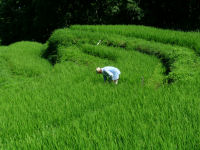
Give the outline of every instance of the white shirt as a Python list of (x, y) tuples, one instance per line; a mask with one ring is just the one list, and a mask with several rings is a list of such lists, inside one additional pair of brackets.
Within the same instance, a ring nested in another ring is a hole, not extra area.
[(121, 74), (120, 70), (117, 68), (111, 66), (107, 66), (103, 68), (102, 69), (103, 76), (111, 76), (113, 80), (117, 80), (119, 78), (119, 74)]

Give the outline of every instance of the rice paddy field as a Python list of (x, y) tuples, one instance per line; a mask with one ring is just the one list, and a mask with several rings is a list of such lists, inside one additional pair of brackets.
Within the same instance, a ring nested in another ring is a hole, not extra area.
[[(84, 149), (107, 149), (112, 150), (123, 149), (127, 150), (148, 149), (196, 150), (200, 149), (200, 46), (200, 34), (197, 32), (186, 32), (158, 29), (150, 27), (140, 26), (111, 26), (95, 25), (97, 26), (79, 25), (74, 25), (69, 28), (59, 29), (55, 30), (45, 44), (35, 42), (25, 41), (14, 43), (8, 46), (0, 46), (0, 149), (10, 150), (11, 149), (49, 149), (65, 149), (69, 150)], [(118, 85), (106, 83), (104, 83), (102, 75), (96, 74), (95, 68), (105, 66), (114, 66), (120, 69), (121, 73)]]

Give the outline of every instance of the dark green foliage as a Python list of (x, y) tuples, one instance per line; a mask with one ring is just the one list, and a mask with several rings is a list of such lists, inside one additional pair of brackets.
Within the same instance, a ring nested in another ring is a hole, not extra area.
[(184, 30), (195, 30), (199, 29), (200, 23), (200, 0), (175, 0), (161, 0), (123, 0), (91, 0), (87, 1), (75, 0), (77, 1), (69, 0), (21, 0), (0, 0), (0, 37), (2, 40), (2, 44), (9, 44), (16, 41), (25, 40), (33, 40), (44, 42), (49, 38), (52, 31), (58, 28), (65, 27), (75, 24), (140, 24), (166, 28), (170, 28)]
[(9, 44), (15, 41), (24, 40), (36, 40), (41, 42), (45, 42), (48, 38), (54, 29), (66, 26), (73, 24), (109, 24), (113, 23), (117, 24), (132, 23), (136, 23), (141, 19), (143, 15), (142, 10), (138, 6), (137, 0), (106, 0), (86, 1), (58, 0), (54, 1), (44, 0), (1, 0), (0, 9), (0, 36), (2, 40), (2, 44)]
[(9, 0), (2, 0), (0, 8), (0, 36), (2, 39), (2, 44), (7, 44), (11, 43), (15, 41), (24, 40), (35, 40), (43, 42), (47, 41), (46, 40), (54, 29), (65, 25), (64, 23), (65, 17), (65, 8), (66, 4), (67, 3), (62, 0), (53, 1), (43, 0)]
[(198, 0), (150, 0), (152, 1), (146, 0), (142, 0), (139, 6), (141, 8), (144, 10), (144, 17), (143, 22), (145, 25), (149, 25), (159, 27), (166, 28), (170, 28), (182, 30), (190, 30), (199, 29), (200, 23), (200, 13), (199, 15), (200, 7), (200, 1)]

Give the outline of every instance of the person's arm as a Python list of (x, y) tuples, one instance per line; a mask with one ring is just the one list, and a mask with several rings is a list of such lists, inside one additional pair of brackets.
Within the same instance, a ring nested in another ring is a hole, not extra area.
[(108, 70), (106, 70), (106, 73), (111, 77), (113, 77), (113, 73)]
[(111, 82), (113, 77), (113, 73), (108, 70), (107, 72), (106, 70), (106, 72), (108, 76), (108, 81)]

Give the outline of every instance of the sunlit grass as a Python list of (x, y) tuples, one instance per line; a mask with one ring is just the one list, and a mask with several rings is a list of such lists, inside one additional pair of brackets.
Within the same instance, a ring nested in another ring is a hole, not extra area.
[[(94, 32), (82, 31), (81, 26), (77, 26), (81, 29), (65, 29), (55, 31), (45, 45), (34, 42), (21, 42), (15, 43), (7, 47), (0, 47), (0, 134), (0, 149), (128, 149), (198, 149), (200, 141), (199, 125), (200, 121), (199, 97), (200, 81), (198, 69), (199, 65), (199, 59), (195, 52), (188, 48), (173, 45), (147, 41), (143, 39), (118, 35), (105, 31), (101, 34)], [(97, 66), (103, 67), (103, 66), (111, 65), (120, 69), (121, 73), (120, 79), (118, 85), (103, 83), (103, 77), (95, 72)], [(161, 55), (169, 59), (171, 69), (169, 75), (166, 75), (166, 67), (162, 59)], [(176, 77), (175, 82), (168, 84), (164, 80), (169, 76)], [(117, 27), (112, 30), (121, 30), (121, 27)], [(97, 45), (100, 39), (103, 42)], [(193, 72), (188, 75), (188, 70)], [(127, 30), (132, 27), (128, 25)], [(149, 28), (144, 27), (145, 31)]]

